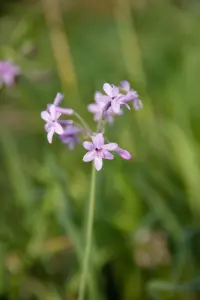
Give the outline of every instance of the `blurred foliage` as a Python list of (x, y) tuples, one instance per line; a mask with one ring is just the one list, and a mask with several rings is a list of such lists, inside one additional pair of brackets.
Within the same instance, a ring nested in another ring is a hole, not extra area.
[[(92, 126), (92, 119), (85, 107), (91, 102), (95, 91), (100, 89), (104, 82), (118, 83), (127, 78), (139, 92), (144, 104), (144, 109), (137, 113), (131, 110), (116, 120), (115, 126), (110, 126), (108, 130), (112, 139), (131, 151), (134, 158), (129, 162), (117, 158), (112, 162), (105, 162), (103, 171), (98, 174), (98, 184), (96, 198), (93, 253), (92, 258), (93, 267), (88, 292), (87, 299), (104, 300), (164, 299), (189, 300), (200, 299), (200, 167), (200, 91), (199, 87), (200, 63), (200, 7), (198, 1), (146, 0), (101, 2), (91, 1), (60, 2), (44, 1), (2, 1), (0, 25), (1, 38), (0, 59), (12, 59), (21, 67), (22, 74), (13, 88), (0, 90), (0, 156), (1, 168), (0, 177), (1, 199), (0, 222), (0, 299), (44, 300), (75, 299), (80, 275), (80, 263), (83, 254), (84, 238), (83, 222), (87, 206), (87, 200), (90, 181), (90, 165), (82, 162), (84, 150), (80, 146), (72, 153), (57, 140), (50, 147), (46, 140), (40, 113), (54, 97), (57, 91), (65, 92), (65, 106), (76, 108)], [(57, 11), (50, 5), (57, 5)]]

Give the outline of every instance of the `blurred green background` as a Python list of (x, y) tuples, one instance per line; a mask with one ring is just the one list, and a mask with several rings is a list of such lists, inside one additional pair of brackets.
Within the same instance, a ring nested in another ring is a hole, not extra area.
[(200, 299), (200, 107), (200, 4), (198, 0), (100, 0), (62, 0), (21, 1), (0, 0), (0, 59), (11, 59), (21, 68), (22, 74), (13, 87), (0, 89), (0, 190), (0, 300), (76, 300), (80, 274), (80, 264), (83, 255), (85, 214), (87, 210), (87, 201), (89, 193), (91, 165), (81, 162), (85, 151), (78, 145), (75, 152), (68, 150), (57, 138), (51, 146), (47, 142), (40, 113), (54, 98), (58, 91), (65, 93), (64, 106), (76, 108), (95, 129), (91, 114), (87, 113), (86, 105), (93, 101), (94, 92), (101, 89), (104, 82), (118, 84), (122, 80), (129, 80), (134, 88), (139, 92), (145, 108), (140, 112), (128, 111), (107, 129), (108, 137), (133, 153), (132, 161), (125, 161), (118, 157), (113, 162), (105, 161), (103, 170), (97, 175), (97, 183), (92, 261), (92, 275), (86, 300), (125, 300), (148, 299), (193, 300)]

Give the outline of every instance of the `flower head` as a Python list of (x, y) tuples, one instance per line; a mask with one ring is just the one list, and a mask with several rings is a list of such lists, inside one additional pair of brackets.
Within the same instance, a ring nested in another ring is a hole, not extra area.
[(45, 129), (47, 133), (47, 139), (49, 143), (52, 143), (52, 139), (55, 132), (56, 133), (59, 135), (63, 134), (64, 132), (64, 131), (61, 125), (59, 124), (58, 119), (61, 115), (61, 113), (56, 111), (56, 106), (54, 105), (50, 105), (48, 111), (46, 110), (41, 112), (41, 118), (46, 121), (45, 128)]
[(0, 87), (2, 84), (6, 84), (4, 85), (9, 86), (13, 85), (14, 82), (17, 75), (18, 76), (20, 74), (20, 70), (19, 67), (15, 66), (15, 65), (8, 61), (0, 61)]
[(130, 83), (127, 81), (122, 81), (121, 84), (121, 88), (126, 94), (124, 96), (124, 100), (128, 102), (128, 101), (132, 101), (133, 103), (133, 107), (134, 105), (135, 110), (139, 110), (143, 108), (143, 105), (140, 99), (139, 98), (138, 92), (132, 89), (131, 90)]
[(116, 114), (120, 114), (121, 109), (121, 105), (124, 105), (128, 107), (129, 109), (129, 107), (126, 101), (124, 101), (124, 96), (119, 92), (119, 88), (116, 86), (106, 83), (103, 85), (103, 89), (107, 96), (104, 96), (104, 98), (99, 100), (103, 103), (104, 103), (104, 111), (106, 111), (110, 108), (111, 108), (113, 113)]
[(100, 133), (99, 133), (94, 136), (90, 137), (92, 138), (92, 142), (85, 141), (83, 144), (83, 146), (88, 152), (84, 155), (83, 160), (85, 162), (89, 162), (93, 160), (94, 160), (94, 164), (97, 171), (101, 170), (103, 163), (103, 161), (101, 160), (106, 159), (111, 160), (115, 157), (108, 151), (113, 151), (117, 149), (118, 145), (116, 143), (112, 143), (104, 144), (104, 138), (102, 134)]
[(64, 130), (64, 133), (60, 135), (60, 138), (63, 143), (68, 145), (69, 149), (72, 150), (73, 150), (75, 145), (80, 142), (79, 134), (82, 132), (82, 129), (77, 126), (73, 125), (67, 125)]
[(105, 105), (104, 101), (105, 101), (107, 96), (106, 96), (99, 92), (96, 92), (94, 97), (95, 103), (89, 104), (88, 107), (88, 111), (94, 114), (94, 120), (97, 122), (101, 120), (103, 116), (103, 118), (109, 122), (107, 123), (112, 123), (113, 119), (113, 113), (111, 109), (112, 108), (110, 108), (105, 111), (104, 110)]

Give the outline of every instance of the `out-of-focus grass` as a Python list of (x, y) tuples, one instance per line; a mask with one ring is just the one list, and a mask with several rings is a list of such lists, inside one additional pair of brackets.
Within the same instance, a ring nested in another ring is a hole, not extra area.
[[(104, 169), (98, 176), (94, 231), (93, 265), (90, 288), (87, 299), (124, 299), (198, 299), (200, 259), (199, 255), (200, 179), (200, 122), (199, 118), (200, 104), (199, 78), (200, 62), (199, 8), (194, 1), (180, 6), (169, 1), (143, 1), (143, 5), (132, 5), (127, 2), (117, 1), (104, 9), (89, 5), (83, 10), (84, 5), (66, 8), (64, 4), (61, 8), (65, 33), (68, 41), (78, 84), (79, 98), (72, 88), (61, 83), (41, 3), (10, 5), (8, 13), (1, 16), (0, 22), (1, 42), (0, 54), (2, 59), (12, 58), (21, 66), (22, 74), (14, 88), (1, 90), (0, 115), (1, 166), (0, 179), (1, 195), (0, 230), (0, 299), (34, 299), (75, 299), (80, 273), (80, 263), (83, 253), (83, 222), (89, 186), (90, 166), (82, 162), (83, 149), (79, 147), (72, 153), (56, 139), (51, 147), (47, 143), (39, 113), (53, 98), (57, 91), (66, 92), (64, 105), (74, 107), (93, 125), (85, 106), (92, 101), (94, 92), (99, 89), (105, 81), (117, 84), (123, 79), (128, 79), (140, 93), (145, 107), (141, 112), (128, 111), (108, 128), (108, 135), (133, 153), (133, 159), (129, 162), (117, 158), (112, 162), (105, 162)], [(168, 253), (170, 260), (163, 257), (157, 262), (162, 247)], [(162, 242), (157, 241), (154, 233), (160, 231), (164, 236)], [(148, 240), (148, 231), (140, 231), (146, 227), (151, 233), (152, 239)], [(145, 245), (145, 232), (149, 245)]]

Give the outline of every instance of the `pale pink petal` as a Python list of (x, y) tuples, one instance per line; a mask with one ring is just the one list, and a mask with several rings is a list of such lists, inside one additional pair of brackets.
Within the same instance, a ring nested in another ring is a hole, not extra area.
[(54, 134), (54, 130), (52, 128), (52, 130), (48, 132), (47, 137), (48, 142), (51, 144), (52, 143), (52, 139)]
[(143, 105), (140, 99), (136, 99), (138, 100), (134, 100), (133, 103), (135, 110), (139, 110), (143, 108)]
[(89, 162), (95, 159), (95, 151), (90, 151), (88, 152), (84, 155), (83, 160), (85, 162)]
[(109, 100), (110, 102), (110, 97), (102, 94), (100, 96), (99, 94), (98, 101), (95, 102), (98, 104), (102, 104), (103, 103), (104, 104), (108, 102)]
[(74, 110), (70, 108), (64, 108), (56, 107), (56, 111), (60, 113), (60, 114), (63, 113), (61, 114), (72, 115), (74, 112)]
[(95, 121), (99, 121), (101, 119), (102, 115), (102, 113), (98, 113), (100, 112), (94, 114), (94, 119)]
[(103, 158), (105, 159), (112, 160), (114, 157), (114, 155), (107, 151), (103, 151)]
[(113, 89), (111, 85), (107, 83), (104, 83), (103, 88), (104, 92), (109, 96), (112, 97), (113, 91)]
[(119, 147), (116, 149), (116, 151), (123, 159), (130, 160), (132, 156), (131, 155), (128, 151), (123, 149)]
[(4, 77), (4, 81), (7, 86), (9, 86), (13, 85), (14, 81), (14, 77), (13, 74), (5, 74)]
[(92, 136), (92, 141), (96, 148), (97, 147), (98, 148), (103, 146), (104, 144), (104, 138), (102, 134), (100, 133), (99, 133), (94, 136)]
[(89, 151), (94, 149), (94, 147), (93, 143), (86, 141), (84, 143), (83, 141), (83, 146), (86, 150), (90, 150)]
[(46, 111), (42, 111), (41, 114), (41, 118), (46, 121), (47, 121), (47, 122), (51, 120), (51, 118), (50, 114)]
[(44, 127), (46, 132), (47, 132), (51, 131), (52, 125), (51, 123), (46, 123)]
[(60, 135), (64, 133), (64, 129), (62, 127), (59, 123), (55, 123), (54, 126), (54, 131), (58, 134)]
[(120, 103), (116, 100), (114, 100), (111, 102), (111, 106), (114, 113), (119, 114), (120, 112)]
[(54, 105), (50, 105), (49, 108), (50, 114), (52, 119), (55, 120), (56, 118), (56, 106)]
[(118, 96), (119, 92), (119, 88), (113, 85), (112, 88), (112, 97), (114, 97)]
[(122, 81), (121, 84), (122, 89), (123, 89), (127, 92), (131, 91), (130, 90), (130, 85), (128, 81)]
[(55, 106), (59, 106), (59, 105), (63, 99), (64, 97), (65, 96), (60, 93), (57, 93), (56, 97), (55, 98), (53, 103)]
[(88, 107), (88, 111), (93, 112), (91, 113), (95, 113), (99, 111), (99, 106), (96, 104), (89, 104)]
[(103, 163), (102, 158), (98, 157), (95, 157), (94, 162), (95, 167), (97, 171), (100, 171), (102, 167)]
[(103, 149), (111, 151), (116, 150), (118, 146), (118, 144), (114, 143), (107, 143), (109, 144), (105, 144), (103, 147)]
[(102, 94), (102, 93), (97, 91), (96, 93), (95, 91), (94, 98), (95, 102), (97, 103), (101, 100)]

